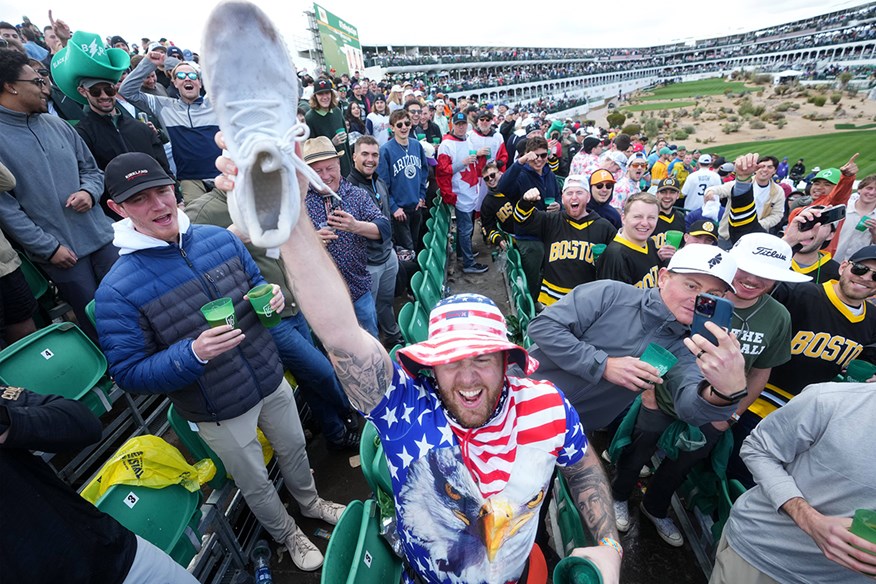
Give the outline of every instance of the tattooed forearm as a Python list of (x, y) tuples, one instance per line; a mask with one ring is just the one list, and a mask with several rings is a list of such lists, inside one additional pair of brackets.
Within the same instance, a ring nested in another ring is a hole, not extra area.
[(591, 445), (587, 450), (585, 457), (575, 465), (561, 469), (587, 527), (596, 541), (604, 537), (618, 539), (611, 495), (607, 477)]
[(375, 340), (374, 351), (352, 353), (336, 348), (328, 348), (328, 352), (335, 369), (338, 378), (353, 406), (359, 410), (366, 413), (372, 410), (380, 401), (386, 393), (390, 378), (387, 368), (388, 363), (386, 353), (377, 346)]

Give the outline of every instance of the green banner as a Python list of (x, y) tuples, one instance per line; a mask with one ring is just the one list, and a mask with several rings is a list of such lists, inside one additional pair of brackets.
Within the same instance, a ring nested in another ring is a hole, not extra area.
[(326, 67), (333, 76), (339, 76), (344, 73), (351, 74), (364, 69), (364, 62), (357, 28), (328, 11), (318, 4), (314, 3), (314, 11), (321, 40)]

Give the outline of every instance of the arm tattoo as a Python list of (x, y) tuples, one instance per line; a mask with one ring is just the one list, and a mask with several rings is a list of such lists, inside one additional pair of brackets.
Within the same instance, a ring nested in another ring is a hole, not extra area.
[(592, 447), (588, 446), (586, 457), (574, 465), (561, 469), (586, 526), (596, 542), (604, 537), (618, 539), (613, 508), (612, 497), (609, 490), (609, 483), (606, 475)]
[(381, 400), (386, 393), (390, 378), (387, 369), (387, 358), (383, 351), (376, 350), (365, 353), (352, 353), (335, 348), (327, 348), (338, 378), (353, 406), (365, 413), (370, 412)]

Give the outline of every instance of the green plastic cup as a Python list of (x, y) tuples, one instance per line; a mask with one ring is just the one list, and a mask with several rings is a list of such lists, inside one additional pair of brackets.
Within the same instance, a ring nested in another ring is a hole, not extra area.
[(417, 140), (420, 141), (424, 140), (426, 137), (427, 136), (423, 133), (417, 133), (416, 136)]
[(555, 568), (553, 574), (553, 580), (554, 584), (603, 584), (603, 579), (600, 571), (593, 562), (588, 559), (574, 556), (569, 556), (562, 559)]
[(591, 246), (591, 250), (593, 257), (594, 262), (603, 254), (607, 247), (607, 244), (595, 244)]
[(478, 150), (472, 149), (470, 150), (469, 151), (469, 155), (472, 156), (477, 156), (477, 151)]
[(225, 297), (208, 303), (201, 307), (201, 311), (211, 328), (226, 325), (230, 325), (235, 328), (237, 324), (232, 298)]
[(665, 232), (665, 240), (666, 244), (678, 249), (680, 248), (683, 237), (684, 234), (680, 231), (674, 230), (670, 230)]
[(846, 382), (865, 382), (876, 373), (876, 365), (870, 363), (862, 360), (854, 360), (848, 363), (846, 371)]
[(677, 358), (670, 352), (654, 343), (650, 343), (642, 355), (639, 359), (644, 362), (655, 367), (658, 371), (658, 375), (662, 377), (677, 363)]
[(433, 137), (432, 140), (433, 144), (438, 145), (440, 144), (441, 140), (441, 138), (439, 137)]
[(263, 284), (250, 289), (247, 294), (249, 301), (263, 326), (267, 328), (271, 328), (279, 324), (281, 320), (281, 316), (271, 308), (270, 303), (273, 296), (273, 286), (270, 284)]
[(338, 128), (340, 129), (336, 130), (335, 135), (338, 135), (346, 132), (345, 128)]
[(850, 530), (852, 533), (872, 543), (876, 543), (876, 510), (866, 509), (858, 509), (855, 513)]
[(867, 228), (866, 222), (871, 218), (868, 216), (863, 216), (859, 221), (855, 228), (857, 230), (861, 232), (867, 231), (868, 227)]
[(545, 198), (544, 201), (544, 202), (547, 207), (557, 201), (556, 200), (555, 198), (547, 197), (549, 198)]

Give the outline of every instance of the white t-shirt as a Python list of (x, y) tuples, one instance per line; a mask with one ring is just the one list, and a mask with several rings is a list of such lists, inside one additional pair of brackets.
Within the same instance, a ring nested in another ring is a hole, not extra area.
[(682, 188), (682, 193), (684, 196), (684, 206), (685, 210), (690, 211), (698, 209), (703, 206), (703, 198), (704, 194), (708, 188), (713, 187), (720, 186), (722, 182), (720, 177), (716, 172), (712, 171), (707, 168), (704, 168), (692, 173), (686, 179)]
[(769, 201), (772, 183), (771, 182), (764, 186), (759, 185), (756, 181), (753, 181), (753, 193), (757, 217), (760, 218), (765, 204)]
[(849, 198), (847, 205), (847, 210), (846, 217), (839, 232), (835, 237), (839, 237), (836, 251), (833, 257), (838, 263), (846, 260), (858, 250), (872, 243), (871, 235), (869, 229), (862, 232), (855, 229), (863, 216), (865, 216), (876, 219), (876, 209), (866, 214), (861, 213), (856, 207), (859, 197), (860, 196), (856, 193)]

